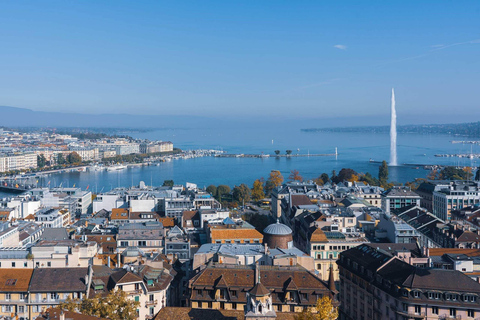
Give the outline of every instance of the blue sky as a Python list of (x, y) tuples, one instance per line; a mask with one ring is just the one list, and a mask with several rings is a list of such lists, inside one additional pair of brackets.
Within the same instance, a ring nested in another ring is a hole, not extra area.
[(470, 114), (469, 120), (480, 120), (480, 1), (145, 1), (63, 1), (0, 1), (0, 105), (22, 107), (37, 110), (91, 113), (181, 114), (232, 117), (241, 116), (328, 117), (385, 114), (389, 112), (390, 88), (395, 86), (399, 116), (423, 115), (427, 120), (432, 113), (463, 117)]

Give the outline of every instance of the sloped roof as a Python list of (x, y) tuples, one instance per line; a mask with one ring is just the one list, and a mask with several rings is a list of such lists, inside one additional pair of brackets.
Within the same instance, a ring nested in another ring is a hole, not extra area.
[(85, 279), (88, 273), (88, 268), (36, 268), (33, 273), (30, 283), (29, 290), (32, 292), (86, 292), (86, 286)]
[(29, 285), (33, 271), (33, 269), (15, 269), (0, 269), (0, 292), (28, 292)]
[(302, 194), (300, 195), (292, 195), (291, 198), (291, 206), (309, 205), (312, 205), (312, 203), (308, 197), (308, 196)]
[(311, 234), (310, 241), (313, 242), (328, 242), (328, 240), (326, 236), (324, 231), (319, 228), (316, 228), (314, 232)]
[(251, 294), (258, 297), (261, 296), (265, 296), (270, 294), (270, 291), (260, 282), (259, 282), (248, 292)]
[[(245, 315), (243, 310), (230, 310), (220, 309), (216, 310), (210, 309), (197, 309), (185, 307), (163, 307), (154, 318), (156, 320), (195, 320), (199, 319), (218, 320), (245, 320)], [(294, 313), (286, 312), (278, 312), (276, 319), (279, 320), (294, 320), (298, 314)]]
[(113, 281), (117, 284), (129, 283), (136, 282), (142, 282), (143, 280), (138, 276), (133, 273), (128, 271), (124, 269), (121, 270), (114, 273), (110, 276)]

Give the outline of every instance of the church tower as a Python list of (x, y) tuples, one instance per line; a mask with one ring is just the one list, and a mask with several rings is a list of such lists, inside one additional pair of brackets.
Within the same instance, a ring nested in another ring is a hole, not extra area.
[(245, 320), (271, 320), (276, 319), (276, 314), (273, 308), (272, 300), (270, 291), (260, 282), (260, 271), (257, 263), (255, 266), (255, 280), (256, 284), (246, 295), (247, 303), (245, 309)]

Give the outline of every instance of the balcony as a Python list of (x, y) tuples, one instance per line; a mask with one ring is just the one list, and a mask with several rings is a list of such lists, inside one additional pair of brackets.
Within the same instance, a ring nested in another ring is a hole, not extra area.
[(413, 313), (405, 311), (396, 310), (395, 313), (399, 314), (400, 315), (409, 319), (421, 319), (426, 318), (426, 314), (423, 312), (417, 313)]
[(461, 320), (461, 316), (457, 315), (458, 316), (452, 316), (445, 314), (441, 315), (440, 315), (438, 319), (445, 320)]
[(147, 307), (151, 306), (155, 306), (159, 303), (158, 302), (157, 300), (152, 300), (154, 301), (146, 301), (145, 306)]

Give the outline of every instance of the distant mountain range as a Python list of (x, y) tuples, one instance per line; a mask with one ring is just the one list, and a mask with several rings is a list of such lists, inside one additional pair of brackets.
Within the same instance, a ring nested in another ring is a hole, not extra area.
[[(157, 129), (192, 129), (211, 128), (228, 131), (235, 127), (246, 130), (256, 130), (259, 126), (271, 128), (271, 130), (283, 130), (287, 128), (309, 132), (388, 132), (389, 126), (378, 126), (378, 124), (390, 124), (389, 114), (370, 115), (347, 115), (339, 117), (323, 117), (320, 109), (318, 114), (307, 117), (297, 116), (294, 108), (290, 117), (272, 114), (267, 116), (252, 115), (247, 113), (241, 116), (179, 115), (136, 115), (134, 109), (131, 110), (132, 114), (92, 114), (60, 112), (35, 111), (30, 109), (4, 106), (0, 106), (0, 126), (15, 128), (79, 128), (83, 129), (92, 128), (114, 129), (118, 132), (124, 128), (126, 132), (130, 129), (144, 130)], [(480, 136), (479, 123), (445, 125), (441, 124), (421, 125), (427, 118), (429, 123), (446, 123), (451, 121), (452, 117), (438, 112), (438, 114), (428, 115), (398, 114), (399, 124), (398, 132), (448, 133)], [(456, 117), (453, 119), (464, 119), (467, 117)], [(232, 114), (238, 113), (238, 110), (232, 110)], [(406, 125), (405, 121), (411, 124)]]
[(120, 114), (92, 114), (70, 113), (54, 112), (34, 111), (29, 109), (12, 107), (0, 106), (0, 126), (11, 127), (91, 127), (114, 128), (169, 128), (181, 126), (188, 127), (209, 120), (205, 118), (193, 116), (176, 116), (146, 115)]
[[(442, 134), (457, 135), (473, 137), (480, 137), (480, 122), (472, 122), (470, 123), (448, 124), (413, 125), (402, 125), (397, 127), (397, 132), (402, 133), (436, 134)], [(347, 127), (325, 128), (319, 128), (301, 129), (302, 131), (307, 132), (348, 132), (355, 133), (353, 132), (376, 133), (388, 133), (390, 130), (390, 126), (358, 126), (354, 127)]]

